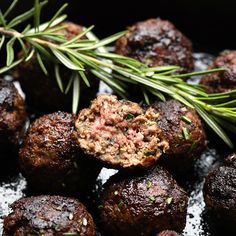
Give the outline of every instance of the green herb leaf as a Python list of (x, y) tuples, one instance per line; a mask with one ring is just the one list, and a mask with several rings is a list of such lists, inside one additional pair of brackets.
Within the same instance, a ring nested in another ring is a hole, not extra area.
[(146, 182), (148, 183), (146, 185), (148, 190), (149, 189), (153, 186), (151, 185), (153, 185), (151, 181), (150, 180)]
[[(33, 8), (20, 15), (16, 17), (12, 20), (9, 22), (8, 27), (8, 28), (12, 28), (18, 25), (19, 24), (20, 24), (29, 19), (35, 14), (35, 9), (33, 6)], [(42, 7), (46, 5), (47, 1), (48, 0), (44, 1), (40, 3), (39, 2), (40, 7)]]
[(73, 86), (73, 95), (72, 100), (73, 98), (72, 107), (72, 111), (75, 115), (77, 112), (79, 102), (80, 94), (80, 79), (77, 73), (74, 73)]
[(124, 203), (121, 199), (118, 204), (118, 208), (122, 208), (124, 205)]
[(6, 45), (7, 57), (7, 59), (6, 64), (8, 68), (12, 63), (14, 60), (14, 51), (13, 46), (16, 39), (17, 38), (12, 38)]
[(41, 8), (39, 2), (39, 0), (35, 0), (34, 9), (34, 22), (35, 32), (38, 32), (39, 31), (40, 19), (40, 14)]
[(59, 50), (55, 49), (51, 47), (51, 49), (53, 53), (59, 61), (67, 67), (72, 70), (84, 70), (84, 69), (77, 66), (64, 54)]
[(57, 64), (55, 64), (54, 69), (56, 80), (61, 91), (62, 93), (64, 91), (63, 87), (63, 83), (60, 75), (59, 69), (59, 65)]
[(211, 115), (207, 114), (201, 107), (196, 104), (195, 105), (196, 109), (198, 113), (207, 124), (211, 127), (224, 142), (231, 148), (235, 147), (229, 138), (219, 125), (211, 118)]
[(51, 25), (53, 25), (54, 22), (57, 18), (58, 20), (58, 18), (68, 5), (68, 3), (66, 3), (63, 5), (62, 6), (55, 14), (52, 18), (48, 23), (47, 27), (44, 29), (48, 29)]
[(37, 60), (42, 70), (47, 77), (48, 73), (48, 72), (43, 62), (43, 60), (40, 55), (39, 53), (36, 54)]
[(17, 4), (18, 2), (18, 0), (14, 0), (6, 11), (5, 10), (4, 16), (5, 18), (10, 14)]
[(24, 59), (25, 58), (22, 58), (14, 62), (9, 66), (6, 66), (0, 69), (0, 74), (4, 73), (9, 70), (20, 64)]
[(6, 29), (6, 22), (5, 18), (2, 13), (1, 8), (0, 10), (0, 25), (3, 25)]
[(188, 128), (184, 127), (182, 129), (182, 133), (185, 140), (189, 140), (189, 135), (190, 137), (189, 132)]
[(1, 38), (0, 43), (0, 51), (5, 41), (5, 38), (4, 34)]
[(182, 116), (181, 119), (182, 120), (186, 123), (189, 124), (193, 123), (192, 122), (192, 120), (186, 116)]

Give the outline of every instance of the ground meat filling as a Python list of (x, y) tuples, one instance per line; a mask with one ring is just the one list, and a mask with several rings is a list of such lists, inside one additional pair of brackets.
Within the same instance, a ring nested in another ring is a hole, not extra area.
[(168, 142), (161, 140), (161, 131), (156, 122), (158, 115), (153, 109), (149, 109), (146, 113), (138, 104), (128, 101), (118, 101), (116, 96), (102, 95), (93, 101), (90, 108), (81, 111), (76, 122), (76, 126), (78, 135), (78, 142), (80, 146), (86, 153), (98, 156), (99, 159), (113, 165), (121, 165), (124, 167), (136, 166), (137, 165), (147, 166), (154, 162), (161, 156), (162, 152), (168, 149)]

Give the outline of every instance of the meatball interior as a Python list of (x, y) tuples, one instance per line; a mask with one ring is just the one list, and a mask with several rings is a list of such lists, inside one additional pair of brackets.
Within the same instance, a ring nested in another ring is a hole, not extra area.
[(23, 236), (27, 235), (36, 236), (40, 235), (49, 236), (57, 235), (60, 236), (67, 235), (90, 236), (95, 236), (95, 228), (93, 220), (91, 216), (87, 211), (85, 207), (76, 199), (57, 196), (38, 196), (34, 197), (23, 198), (15, 202), (10, 206), (13, 212), (4, 219), (4, 229), (3, 236), (9, 236), (14, 235)]
[(78, 142), (79, 145), (86, 153), (97, 156), (101, 160), (114, 166), (118, 166), (127, 167), (140, 165), (143, 166), (147, 166), (151, 164), (159, 158), (163, 151), (168, 150), (168, 143), (164, 140), (161, 139), (161, 131), (156, 122), (158, 116), (153, 109), (150, 109), (146, 112), (136, 103), (128, 101), (118, 101), (116, 96), (106, 95), (100, 95), (91, 104), (90, 108), (82, 110), (79, 114), (76, 123)]

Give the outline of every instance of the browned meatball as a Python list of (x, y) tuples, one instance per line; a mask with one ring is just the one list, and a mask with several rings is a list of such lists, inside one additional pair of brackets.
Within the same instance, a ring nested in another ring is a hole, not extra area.
[(176, 65), (182, 68), (180, 71), (185, 72), (189, 72), (193, 70), (193, 65), (192, 46), (191, 41), (182, 34), (172, 23), (168, 21), (163, 20), (159, 19), (151, 19), (141, 22), (139, 22), (130, 27), (127, 34), (119, 39), (116, 44), (116, 52), (122, 55), (131, 57), (136, 59), (150, 66)]
[(223, 166), (219, 167), (208, 174), (208, 175), (205, 179), (204, 189), (203, 190), (205, 203), (207, 208), (214, 216), (220, 223), (222, 225), (227, 228), (235, 231), (236, 217), (236, 169), (234, 165), (232, 166)]
[(39, 196), (33, 197), (23, 198), (15, 202), (10, 206), (13, 212), (7, 216), (4, 220), (4, 229), (3, 236), (36, 236), (40, 235), (47, 236), (64, 236), (68, 235), (79, 236), (95, 236), (95, 226), (93, 220), (91, 216), (87, 211), (83, 204), (82, 204), (77, 200), (72, 198), (68, 198), (59, 196)]
[(167, 171), (158, 166), (148, 171), (139, 173), (134, 176), (129, 175), (125, 176), (119, 176), (119, 174), (110, 179), (104, 187), (105, 189), (101, 196), (99, 211), (100, 219), (102, 227), (109, 235), (126, 236), (152, 236), (166, 229), (172, 229), (180, 232), (184, 229), (186, 221), (186, 215), (188, 199), (186, 192), (182, 188), (178, 186), (176, 182)]
[(25, 136), (24, 144), (20, 151), (19, 156), (20, 166), (23, 173), (31, 187), (33, 189), (41, 193), (59, 193), (68, 194), (76, 192), (80, 194), (84, 193), (84, 191), (89, 189), (99, 173), (100, 167), (96, 162), (96, 160), (91, 161), (87, 158), (80, 154), (75, 142), (74, 136), (75, 128), (75, 117), (71, 114), (63, 112), (58, 112), (47, 115), (45, 115), (36, 120), (31, 126), (26, 137)]
[(13, 148), (13, 149), (18, 146), (24, 132), (25, 123), (27, 118), (25, 108), (24, 101), (13, 84), (12, 83), (0, 78), (0, 152), (4, 149)]
[(93, 100), (90, 107), (82, 110), (79, 114), (76, 122), (77, 134), (77, 142), (84, 152), (97, 158), (107, 164), (114, 167), (119, 167), (146, 166), (153, 165), (160, 156), (168, 147), (168, 143), (162, 139), (161, 131), (155, 122), (156, 118), (156, 113), (151, 109), (145, 112), (138, 104), (128, 101), (119, 101), (116, 96), (108, 95), (101, 95), (97, 97), (97, 99)]
[(201, 82), (206, 88), (209, 93), (213, 93), (226, 92), (231, 90), (236, 89), (236, 51), (233, 51), (227, 50), (220, 53), (220, 54), (213, 62), (209, 69), (218, 68), (223, 68), (226, 70), (225, 71), (214, 73), (206, 76), (202, 78)]
[(182, 235), (174, 231), (166, 230), (164, 231), (163, 231), (160, 233), (155, 236), (180, 236)]
[(165, 138), (169, 143), (169, 148), (161, 160), (165, 165), (169, 169), (179, 172), (185, 171), (190, 168), (193, 164), (195, 159), (198, 158), (206, 146), (206, 135), (201, 121), (199, 117), (195, 111), (187, 107), (181, 103), (175, 100), (171, 100), (164, 102), (155, 102), (152, 106), (156, 111), (159, 115), (157, 122), (158, 125), (163, 132)]
[[(26, 96), (26, 102), (29, 107), (33, 110), (37, 112), (54, 112), (58, 110), (71, 111), (72, 95), (71, 91), (67, 94), (61, 92), (55, 78), (54, 65), (45, 61), (46, 68), (48, 69), (48, 76), (46, 76), (40, 67), (35, 56), (32, 59), (26, 62), (20, 64), (15, 71), (14, 74), (15, 79), (19, 81)], [(83, 107), (89, 105), (89, 101), (96, 96), (98, 88), (99, 81), (95, 78), (90, 81), (91, 87), (88, 89), (86, 85), (81, 80), (80, 89), (81, 89), (80, 106)], [(72, 38), (81, 33), (83, 29), (82, 26), (70, 22), (61, 23), (66, 27), (62, 30), (60, 32), (65, 35), (68, 40), (72, 39)], [(60, 72), (62, 81), (65, 89), (69, 82), (72, 72), (63, 66), (60, 66)], [(84, 96), (84, 91), (86, 91), (86, 96)]]

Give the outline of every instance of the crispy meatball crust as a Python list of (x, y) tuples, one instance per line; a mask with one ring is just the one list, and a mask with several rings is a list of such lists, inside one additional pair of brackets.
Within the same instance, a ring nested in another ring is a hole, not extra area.
[(13, 83), (4, 80), (0, 78), (0, 150), (7, 148), (17, 147), (19, 144), (19, 142), (22, 137), (27, 117), (25, 109), (24, 101), (18, 92)]
[(148, 171), (139, 173), (134, 176), (128, 175), (125, 177), (120, 177), (119, 174), (110, 179), (105, 186), (105, 189), (101, 196), (99, 208), (99, 212), (101, 224), (104, 230), (110, 235), (138, 236), (141, 235), (149, 236), (154, 235), (166, 229), (172, 229), (180, 232), (184, 229), (186, 221), (186, 215), (188, 199), (186, 192), (182, 188), (178, 186), (176, 182), (167, 171), (158, 166)]
[(101, 95), (97, 97), (97, 99), (93, 100), (90, 107), (82, 110), (79, 114), (76, 122), (77, 134), (77, 140), (78, 144), (84, 152), (95, 157), (109, 165), (116, 168), (138, 166), (148, 166), (153, 165), (163, 152), (169, 147), (167, 142), (162, 139), (161, 131), (155, 122), (156, 116), (152, 109), (145, 112), (138, 104), (128, 101), (119, 101), (116, 96), (108, 95)]
[(124, 36), (119, 39), (116, 44), (116, 52), (122, 55), (131, 57), (136, 59), (150, 66), (176, 65), (182, 68), (179, 72), (189, 72), (193, 70), (193, 66), (192, 45), (191, 41), (186, 37), (178, 30), (175, 27), (172, 23), (168, 21), (163, 20), (159, 19), (151, 19), (141, 22), (139, 22), (128, 28), (128, 33)]
[[(38, 112), (43, 112), (45, 113), (54, 112), (58, 110), (71, 111), (72, 92), (71, 91), (67, 94), (61, 92), (56, 81), (54, 69), (54, 65), (45, 62), (48, 72), (48, 76), (45, 75), (39, 65), (35, 56), (32, 59), (26, 62), (20, 64), (16, 69), (14, 73), (14, 78), (19, 81), (26, 96), (26, 102), (33, 111)], [(86, 85), (82, 82), (80, 89), (82, 95), (86, 90), (86, 96), (81, 96), (80, 102), (80, 106), (84, 107), (89, 104), (89, 101), (95, 97), (98, 89), (99, 82), (96, 78), (92, 78), (91, 82), (91, 86), (88, 90)], [(69, 22), (62, 23), (66, 28), (59, 31), (66, 36), (68, 40), (72, 39), (74, 37), (78, 34), (82, 32), (83, 28), (82, 26)], [(60, 65), (60, 72), (62, 81), (65, 89), (69, 82), (71, 75), (71, 71)], [(92, 77), (89, 74), (88, 77)]]
[(71, 114), (63, 112), (57, 112), (47, 115), (45, 115), (36, 120), (31, 126), (26, 137), (25, 136), (24, 144), (20, 151), (19, 156), (20, 166), (23, 173), (32, 188), (38, 192), (47, 193), (59, 193), (68, 194), (73, 193), (79, 190), (79, 193), (83, 193), (85, 190), (89, 189), (99, 173), (100, 167), (95, 161), (91, 162), (88, 158), (84, 157), (79, 151), (76, 145), (74, 136), (75, 128), (75, 117)]
[(209, 93), (213, 93), (226, 92), (231, 90), (236, 89), (236, 50), (234, 51), (226, 50), (222, 52), (221, 52), (219, 56), (215, 59), (209, 69), (218, 68), (224, 68), (225, 70), (226, 71), (219, 72), (204, 76), (201, 81), (201, 84), (204, 85)]
[(82, 203), (75, 199), (58, 196), (39, 196), (33, 197), (23, 198), (15, 202), (10, 206), (13, 212), (4, 219), (4, 229), (3, 236), (36, 236), (40, 235), (49, 236), (61, 236), (65, 235), (90, 236), (95, 236), (95, 226), (92, 218)]
[(219, 222), (230, 229), (235, 229), (236, 219), (236, 168), (227, 166), (222, 166), (209, 173), (205, 180), (204, 188), (203, 190), (205, 203), (207, 208), (210, 212), (214, 213), (214, 217), (221, 221)]
[(172, 169), (176, 171), (180, 171), (189, 169), (193, 164), (195, 159), (199, 156), (206, 146), (206, 135), (201, 121), (198, 115), (193, 109), (189, 108), (177, 101), (173, 99), (165, 102), (157, 102), (151, 105), (156, 111), (159, 115), (157, 123), (163, 133), (164, 137), (169, 143), (169, 148), (161, 160), (164, 162), (168, 169)]

